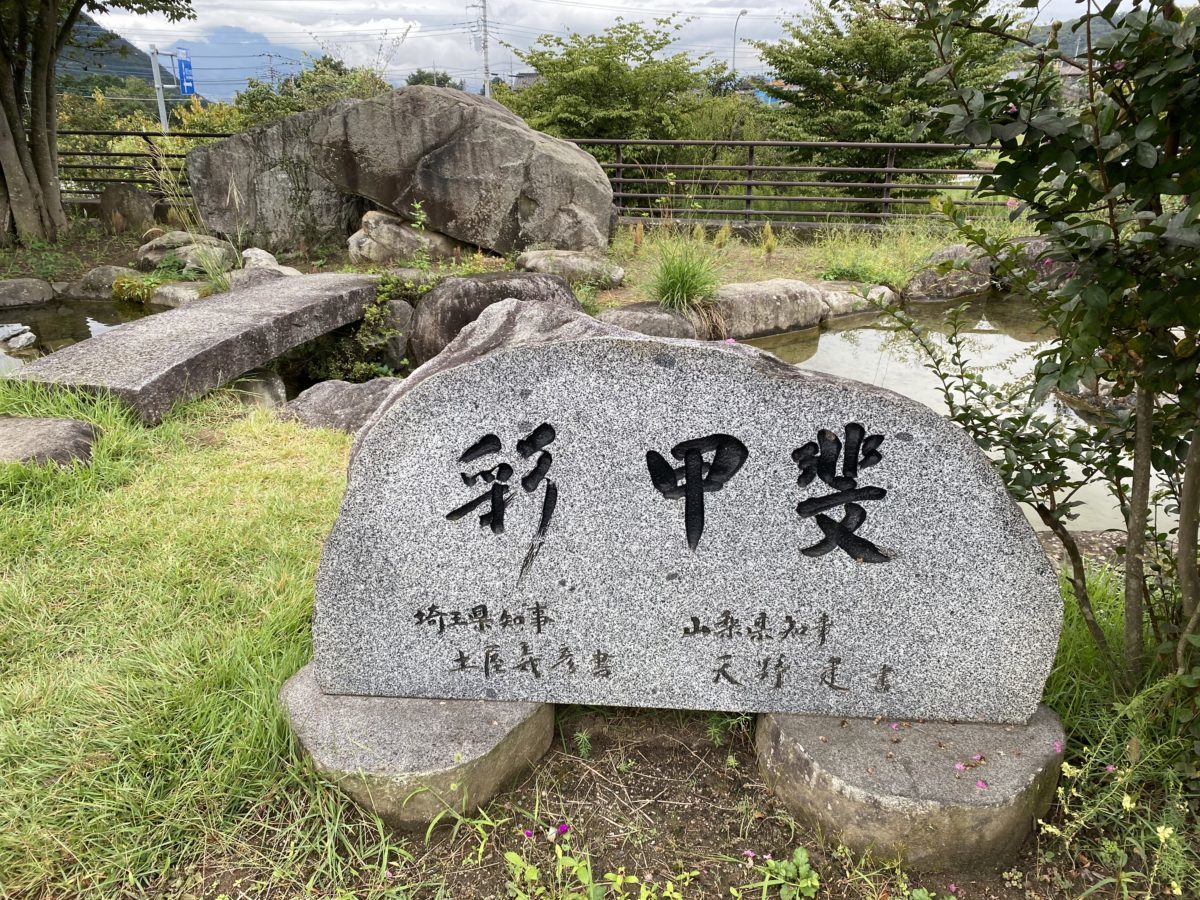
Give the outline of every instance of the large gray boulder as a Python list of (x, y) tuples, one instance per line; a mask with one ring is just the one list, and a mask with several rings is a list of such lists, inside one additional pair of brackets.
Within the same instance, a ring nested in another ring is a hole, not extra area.
[(232, 269), (237, 260), (237, 253), (231, 244), (218, 238), (182, 231), (172, 231), (154, 239), (140, 247), (137, 253), (137, 267), (144, 271), (152, 271), (169, 256), (173, 255), (183, 263), (185, 270), (199, 270), (203, 271), (218, 270), (223, 272)]
[(517, 270), (560, 275), (571, 284), (589, 284), (600, 290), (615, 289), (621, 285), (625, 274), (623, 268), (602, 257), (578, 251), (568, 250), (528, 250), (518, 256), (514, 264)]
[[(947, 247), (931, 255), (926, 261), (925, 265), (910, 281), (903, 291), (905, 301), (922, 302), (941, 302), (982, 293), (992, 286), (992, 261), (980, 252), (964, 244)], [(941, 271), (948, 263), (950, 267), (945, 271)]]
[(274, 123), (242, 132), (224, 140), (196, 148), (187, 155), (188, 180), (200, 215), (209, 229), (271, 250), (296, 249), (331, 242), (341, 243), (351, 233), (362, 214), (364, 205), (353, 193), (335, 185), (316, 172), (311, 161), (312, 136), (324, 132), (323, 120), (337, 116), (359, 101), (342, 99), (328, 106), (291, 116)]
[(156, 201), (151, 194), (136, 185), (116, 183), (108, 185), (101, 194), (99, 204), (100, 219), (107, 231), (113, 234), (129, 231), (141, 234), (154, 225)]
[(0, 308), (41, 304), (54, 299), (54, 292), (50, 284), (42, 279), (32, 278), (17, 278), (0, 281)]
[(386, 399), (403, 381), (398, 378), (378, 378), (361, 384), (356, 384), (338, 380), (323, 381), (300, 393), (280, 414), (281, 418), (297, 421), (311, 428), (326, 428), (355, 433), (363, 426)]
[(644, 302), (606, 310), (600, 313), (597, 317), (600, 321), (629, 331), (657, 337), (695, 339), (699, 337), (695, 321), (683, 314), (666, 309), (655, 302)]
[(398, 216), (378, 211), (370, 211), (363, 216), (360, 230), (350, 237), (348, 244), (349, 254), (352, 261), (384, 264), (400, 260), (414, 259), (423, 254), (432, 259), (449, 259), (471, 247), (439, 233), (410, 225)]
[(601, 250), (607, 245), (612, 225), (612, 189), (597, 161), (575, 145), (532, 130), (517, 116), (496, 102), (453, 89), (412, 85), (365, 101), (343, 101), (191, 151), (188, 157), (189, 180), (201, 214), (209, 228), (227, 234), (240, 233), (269, 248), (293, 245), (309, 231), (349, 235), (356, 205), (345, 198), (362, 197), (409, 220), (419, 203), (427, 229), (501, 254), (535, 245), (558, 249)]
[(106, 301), (112, 299), (114, 282), (121, 279), (137, 279), (141, 277), (139, 272), (127, 267), (111, 265), (102, 265), (91, 269), (78, 279), (68, 285), (63, 294), (72, 299), (94, 301)]
[(418, 363), (423, 363), (440, 353), (464, 327), (472, 322), (488, 307), (509, 298), (582, 310), (581, 306), (564, 279), (553, 275), (502, 272), (476, 276), (447, 278), (422, 297), (413, 319), (410, 348)]

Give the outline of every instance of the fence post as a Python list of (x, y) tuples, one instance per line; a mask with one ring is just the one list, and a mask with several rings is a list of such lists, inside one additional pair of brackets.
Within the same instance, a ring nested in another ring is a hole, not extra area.
[(896, 147), (890, 147), (887, 154), (886, 167), (884, 179), (884, 186), (882, 192), (882, 208), (883, 218), (885, 222), (890, 219), (892, 206), (891, 201), (891, 196), (897, 152)]
[(751, 216), (753, 199), (753, 188), (755, 157), (755, 146), (752, 144), (748, 146), (747, 169), (745, 184), (746, 199), (745, 200), (745, 211), (744, 219), (746, 223), (751, 222), (752, 218)]
[[(625, 192), (623, 145), (622, 143), (616, 143), (615, 170), (615, 178), (618, 179), (615, 184), (618, 192)], [(616, 198), (616, 205), (619, 210), (623, 209), (625, 198)]]

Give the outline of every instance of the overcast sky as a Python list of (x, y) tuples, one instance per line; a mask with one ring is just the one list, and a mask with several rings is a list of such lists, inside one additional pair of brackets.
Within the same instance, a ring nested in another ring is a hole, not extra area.
[[(409, 72), (421, 67), (444, 69), (476, 88), (483, 80), (483, 63), (477, 44), (480, 9), (467, 7), (467, 0), (426, 0), (422, 3), (391, 0), (194, 0), (197, 19), (173, 25), (160, 16), (138, 16), (120, 11), (96, 16), (101, 23), (146, 51), (154, 43), (161, 49), (188, 47), (194, 58), (196, 89), (207, 97), (225, 98), (244, 85), (247, 76), (263, 78), (296, 70), (306, 54), (331, 53), (354, 65), (380, 65), (389, 80), (399, 84)], [(764, 72), (758, 54), (742, 39), (774, 39), (780, 35), (779, 20), (805, 11), (804, 3), (754, 3), (693, 2), (683, 5), (665, 0), (643, 0), (635, 5), (612, 0), (490, 0), (491, 71), (504, 77), (523, 68), (505, 44), (525, 49), (542, 33), (601, 32), (618, 17), (644, 21), (678, 12), (691, 18), (682, 31), (679, 49), (731, 63), (737, 23), (737, 69), (750, 75)], [(1073, 0), (1045, 0), (1037, 19), (1044, 21), (1077, 15), (1080, 8)]]

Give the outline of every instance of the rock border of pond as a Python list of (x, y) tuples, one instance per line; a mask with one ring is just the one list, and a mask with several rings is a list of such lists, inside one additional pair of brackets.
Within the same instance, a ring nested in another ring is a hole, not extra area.
[(703, 314), (676, 312), (650, 300), (604, 310), (597, 317), (601, 322), (649, 336), (716, 340), (724, 338), (746, 340), (808, 329), (833, 319), (872, 311), (876, 305), (889, 305), (899, 302), (899, 296), (887, 286), (833, 281), (810, 282), (797, 279), (771, 279), (763, 281), (726, 284), (721, 287)]

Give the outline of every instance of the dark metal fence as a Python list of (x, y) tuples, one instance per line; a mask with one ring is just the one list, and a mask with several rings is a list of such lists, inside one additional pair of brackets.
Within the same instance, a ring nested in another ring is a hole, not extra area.
[[(736, 227), (757, 227), (769, 221), (774, 228), (815, 228), (837, 223), (867, 228), (895, 220), (918, 218), (931, 212), (930, 199), (949, 192), (959, 205), (981, 215), (1005, 207), (1004, 201), (970, 198), (981, 176), (992, 169), (987, 151), (963, 145), (934, 143), (802, 141), (707, 141), (579, 139), (574, 142), (595, 156), (609, 177), (622, 221), (716, 225), (727, 222)], [(152, 132), (60, 131), (60, 170), (67, 201), (91, 206), (108, 183), (133, 183), (161, 194), (165, 183), (172, 185), (173, 200), (189, 196), (183, 162), (187, 151), (198, 144), (229, 136), (223, 133), (179, 132), (168, 135)]]
[(752, 226), (768, 222), (774, 227), (821, 227), (835, 222), (868, 227), (897, 219), (914, 218), (931, 213), (930, 199), (945, 192), (959, 196), (958, 205), (1004, 209), (1005, 201), (968, 199), (992, 165), (985, 151), (963, 145), (933, 143), (802, 141), (696, 141), (583, 139), (575, 141), (597, 157), (613, 185), (615, 199), (624, 221), (672, 220), (676, 222)]
[(141, 186), (156, 194), (163, 195), (165, 185), (175, 187), (183, 199), (189, 197), (184, 161), (188, 150), (201, 143), (228, 137), (229, 133), (193, 132), (175, 132), (167, 135), (157, 132), (97, 131), (63, 130), (58, 132), (59, 169), (65, 203), (86, 206), (96, 205), (100, 192), (109, 184), (123, 183)]

